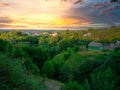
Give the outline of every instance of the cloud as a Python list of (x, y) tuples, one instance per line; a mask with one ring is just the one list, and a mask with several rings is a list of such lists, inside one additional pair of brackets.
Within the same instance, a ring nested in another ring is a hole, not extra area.
[[(96, 2), (88, 4), (85, 5), (87, 6), (81, 7), (81, 5), (76, 6), (78, 7), (70, 8), (71, 9), (67, 12), (69, 13), (68, 16), (69, 18), (73, 18), (80, 21), (83, 20), (86, 22), (90, 22), (87, 24), (91, 25), (92, 24), (96, 25), (96, 24), (100, 25), (101, 22), (103, 26), (104, 25), (109, 25), (107, 26), (112, 25), (115, 23), (119, 23), (120, 21), (120, 16), (119, 18), (120, 12), (120, 6), (119, 8), (118, 4), (111, 5), (111, 3), (104, 1), (106, 2), (96, 3)], [(110, 14), (109, 16), (106, 14)], [(102, 3), (102, 5), (100, 4)]]
[(2, 28), (6, 26), (5, 24), (1, 23), (0, 24), (0, 28)]
[[(113, 3), (107, 2), (110, 0), (61, 0), (66, 3), (60, 4), (60, 0), (24, 0), (26, 1), (20, 0), (1, 0), (5, 2), (6, 3), (2, 3), (0, 0), (0, 13), (2, 17), (0, 17), (0, 26), (3, 27), (8, 27), (22, 28), (22, 26), (25, 28), (66, 28), (75, 28), (88, 27), (94, 25), (94, 28), (96, 25), (96, 27), (104, 25), (111, 25), (115, 23), (119, 23), (120, 21), (120, 10), (118, 4), (118, 2)], [(3, 17), (5, 16), (7, 16), (7, 17)], [(3, 8), (6, 7), (8, 8)]]
[(8, 17), (0, 17), (0, 23), (11, 23), (13, 20)]
[(12, 28), (10, 29), (15, 28), (24, 28), (22, 29), (26, 28), (30, 28), (28, 26), (24, 25), (18, 25), (8, 24), (0, 23), (0, 28)]
[(78, 0), (73, 3), (75, 4), (83, 4), (85, 2), (82, 0)]
[(99, 10), (99, 11), (98, 15), (102, 15), (111, 16), (111, 11), (112, 13), (117, 10), (118, 12), (120, 9), (120, 5), (119, 0), (116, 2), (112, 3), (109, 1), (100, 3), (96, 3), (92, 5), (92, 8), (95, 9)]
[(92, 7), (97, 9), (105, 7), (112, 4), (111, 2), (104, 2), (100, 3), (96, 3), (92, 5)]
[(13, 22), (13, 20), (8, 17), (0, 17), (0, 28), (6, 27), (10, 25), (9, 24)]
[(0, 7), (6, 7), (10, 5), (7, 3), (0, 2)]

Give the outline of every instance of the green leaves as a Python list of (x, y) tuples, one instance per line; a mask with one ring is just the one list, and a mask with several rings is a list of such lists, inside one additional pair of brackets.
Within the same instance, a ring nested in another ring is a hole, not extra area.
[(74, 81), (71, 81), (65, 85), (62, 89), (63, 90), (85, 90), (87, 89), (83, 89), (85, 88), (81, 86), (81, 85)]
[(0, 54), (1, 52), (5, 53), (9, 53), (10, 54), (12, 52), (13, 48), (11, 44), (7, 41), (0, 39)]
[(91, 82), (90, 80), (91, 84), (90, 82), (91, 86), (91, 89), (94, 90), (115, 90), (115, 79), (114, 81), (115, 77), (114, 79), (115, 76), (110, 68), (108, 68), (108, 69), (102, 72), (103, 71), (101, 71), (94, 73), (91, 74)]
[(27, 73), (26, 72), (19, 60), (15, 59), (10, 59), (12, 58), (7, 57), (4, 55), (0, 54), (0, 90), (41, 90), (41, 85), (39, 81), (33, 76), (31, 74)]
[(54, 67), (52, 62), (47, 61), (42, 68), (42, 73), (46, 74), (44, 75), (50, 78), (52, 78), (55, 72)]

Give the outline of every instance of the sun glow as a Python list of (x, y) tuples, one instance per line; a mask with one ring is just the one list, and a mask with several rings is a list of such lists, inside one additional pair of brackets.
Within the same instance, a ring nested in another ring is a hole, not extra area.
[[(7, 20), (8, 18), (10, 22), (7, 22), (3, 24), (4, 23), (0, 22), (0, 28), (24, 28), (41, 29), (48, 28), (46, 29), (53, 28), (59, 28), (73, 26), (83, 25), (90, 24), (86, 21), (77, 19), (69, 17), (68, 17), (70, 13), (69, 12), (70, 8), (73, 6), (70, 2), (66, 3), (62, 2), (61, 4), (61, 0), (54, 0), (54, 3), (53, 0), (45, 1), (47, 0), (28, 0), (24, 1), (20, 0), (2, 0), (3, 2), (1, 3), (7, 2), (7, 4), (1, 4), (0, 9), (1, 10), (0, 13), (1, 13), (0, 18), (2, 21), (1, 17), (7, 17)], [(8, 6), (5, 6), (6, 5)]]

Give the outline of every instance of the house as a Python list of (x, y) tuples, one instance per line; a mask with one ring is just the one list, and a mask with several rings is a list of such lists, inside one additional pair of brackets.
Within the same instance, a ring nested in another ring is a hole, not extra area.
[(115, 48), (120, 46), (120, 41), (116, 41), (115, 45), (114, 43), (110, 43), (109, 45), (104, 46), (104, 50), (114, 50)]
[(35, 36), (39, 36), (41, 34), (38, 32), (36, 32), (32, 35)]
[(88, 45), (88, 50), (114, 50), (115, 48), (120, 46), (120, 41), (116, 41), (116, 43), (111, 43), (108, 45), (103, 46), (102, 43), (94, 42), (90, 42)]
[(120, 41), (116, 41), (116, 44), (115, 42), (116, 47), (120, 46)]
[(101, 43), (95, 42), (90, 42), (88, 45), (88, 50), (103, 50), (103, 45)]
[(91, 33), (87, 33), (82, 36), (85, 36), (86, 37), (91, 35)]
[(53, 36), (53, 37), (57, 35), (56, 31), (55, 33), (52, 33), (51, 36)]
[(117, 46), (113, 43), (110, 44), (105, 46), (104, 45), (104, 50), (115, 50), (113, 49)]

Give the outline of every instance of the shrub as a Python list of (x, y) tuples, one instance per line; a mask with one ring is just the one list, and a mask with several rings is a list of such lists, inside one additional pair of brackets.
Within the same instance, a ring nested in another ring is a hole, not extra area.
[(74, 80), (73, 82), (71, 81), (65, 85), (62, 89), (63, 90), (85, 90), (84, 87), (83, 87), (76, 82)]
[(115, 87), (115, 82), (114, 78), (115, 76), (110, 68), (108, 68), (108, 69), (102, 72), (103, 71), (101, 71), (91, 74), (91, 90), (116, 90)]
[(0, 90), (41, 90), (41, 86), (39, 81), (33, 76), (28, 73), (26, 73), (25, 69), (23, 67), (19, 61), (19, 60), (8, 58), (10, 57), (6, 57), (6, 55), (1, 55), (0, 53)]
[(52, 63), (48, 61), (43, 65), (42, 70), (42, 71), (47, 77), (52, 78), (54, 74), (55, 70), (54, 69), (53, 63)]

